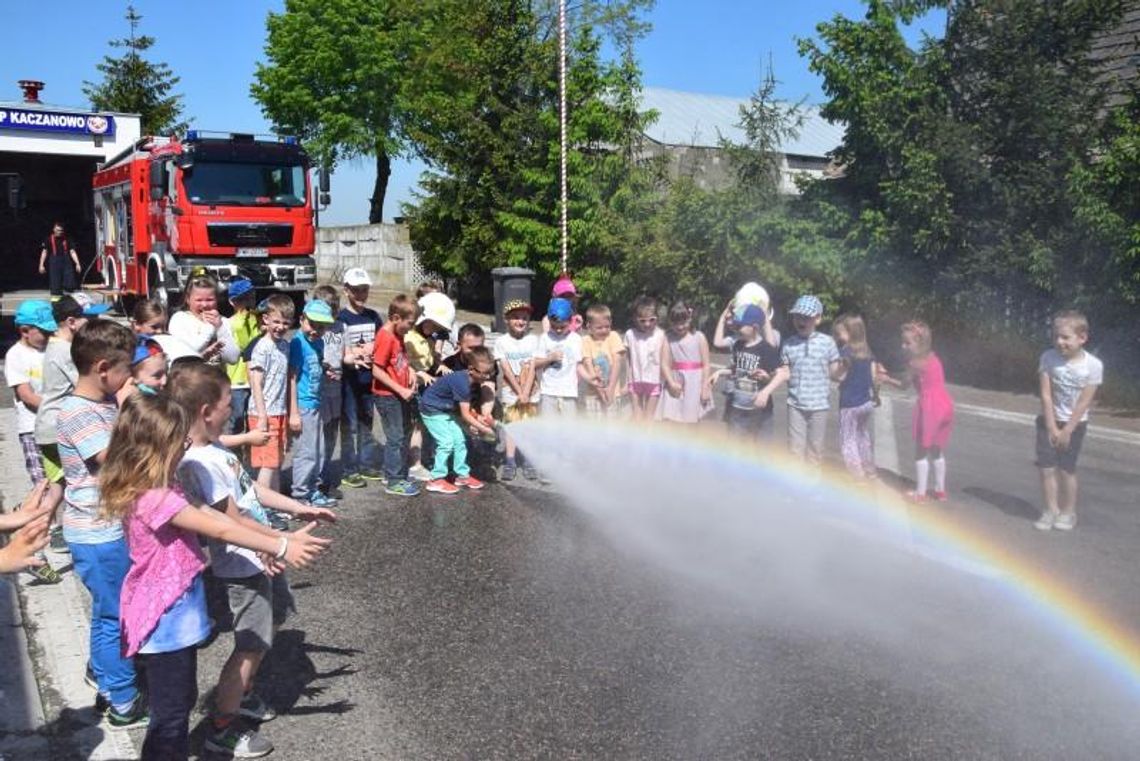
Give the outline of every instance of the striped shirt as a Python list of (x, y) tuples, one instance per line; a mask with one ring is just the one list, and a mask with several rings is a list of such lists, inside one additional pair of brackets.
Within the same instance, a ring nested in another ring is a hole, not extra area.
[(66, 484), (64, 492), (63, 532), (66, 542), (80, 544), (99, 544), (119, 539), (124, 535), (120, 521), (104, 521), (98, 515), (100, 496), (97, 465), (93, 459), (108, 447), (118, 409), (113, 401), (97, 402), (72, 394), (61, 401), (57, 421), (58, 447)]
[(822, 411), (830, 408), (830, 365), (840, 359), (836, 342), (829, 336), (816, 332), (805, 338), (795, 334), (786, 338), (781, 349), (781, 364), (789, 367), (789, 373), (787, 405), (803, 411)]

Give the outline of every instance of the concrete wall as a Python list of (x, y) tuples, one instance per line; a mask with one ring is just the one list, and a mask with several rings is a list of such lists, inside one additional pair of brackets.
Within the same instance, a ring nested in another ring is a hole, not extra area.
[(361, 267), (368, 271), (376, 288), (399, 290), (410, 289), (425, 278), (411, 245), (407, 226), (400, 224), (319, 227), (317, 241), (317, 277), (319, 283), (335, 283), (340, 281), (344, 271), (354, 267)]

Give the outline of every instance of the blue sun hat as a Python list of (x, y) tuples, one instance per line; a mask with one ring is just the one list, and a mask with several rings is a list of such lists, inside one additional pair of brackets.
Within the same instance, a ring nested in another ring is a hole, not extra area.
[(14, 317), (14, 323), (17, 327), (25, 325), (35, 327), (45, 332), (51, 333), (58, 330), (58, 325), (53, 315), (53, 311), (50, 303), (43, 300), (28, 300), (20, 303)]
[(569, 321), (573, 315), (573, 306), (569, 300), (562, 298), (554, 298), (549, 303), (547, 314), (549, 318), (561, 321)]
[(766, 316), (763, 310), (758, 306), (753, 304), (749, 304), (744, 307), (736, 321), (738, 324), (758, 327), (762, 327), (766, 321)]
[(229, 300), (237, 299), (254, 291), (254, 287), (252, 283), (249, 279), (242, 277), (230, 280), (227, 295)]
[(799, 315), (811, 318), (820, 317), (823, 313), (823, 305), (819, 298), (813, 295), (801, 295), (796, 301), (793, 306), (788, 312), (793, 315)]
[(311, 322), (328, 325), (333, 324), (335, 320), (333, 316), (330, 308), (326, 302), (315, 299), (307, 303), (303, 311), (304, 316)]

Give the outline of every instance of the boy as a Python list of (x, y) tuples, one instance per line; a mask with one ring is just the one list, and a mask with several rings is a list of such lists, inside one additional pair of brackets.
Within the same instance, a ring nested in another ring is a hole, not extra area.
[(734, 315), (731, 302), (719, 319), (715, 330), (713, 342), (716, 348), (731, 348), (731, 367), (716, 371), (709, 379), (710, 386), (723, 376), (731, 378), (724, 416), (729, 431), (769, 443), (775, 438), (775, 432), (773, 424), (774, 404), (769, 394), (765, 405), (758, 407), (756, 403), (758, 394), (780, 367), (780, 352), (764, 310), (760, 306), (751, 304), (745, 306), (735, 324), (739, 338), (734, 340), (726, 336), (726, 323)]
[[(59, 407), (63, 399), (71, 394), (77, 379), (77, 372), (71, 353), (73, 337), (90, 319), (108, 310), (107, 305), (93, 305), (84, 293), (71, 296), (62, 296), (52, 304), (52, 313), (57, 329), (48, 341), (43, 360), (43, 389), (40, 406), (36, 413), (34, 437), (42, 456), (45, 475), (50, 484), (47, 500), (55, 509), (63, 498), (63, 474), (57, 445), (56, 420)], [(67, 552), (67, 545), (58, 524), (52, 531), (51, 550)]]
[[(472, 349), (485, 346), (485, 330), (475, 323), (464, 323), (457, 332), (456, 345), (458, 350), (443, 361), (443, 367), (453, 373), (467, 371)], [(487, 479), (495, 478), (492, 463), (494, 457), (494, 445), (499, 444), (497, 434), (488, 434), (475, 439), (475, 431), (468, 429), (467, 434), (471, 439), (469, 443), (470, 458), (480, 473)], [(489, 376), (473, 383), (471, 391), (471, 402), (478, 415), (493, 417), (498, 381), (498, 366), (493, 363)]]
[[(18, 438), (23, 453), (25, 467), (34, 488), (46, 479), (41, 453), (35, 441), (34, 433), (36, 413), (42, 401), (44, 352), (50, 336), (57, 328), (50, 304), (46, 301), (33, 300), (20, 303), (13, 320), (19, 332), (19, 340), (6, 352), (4, 370), (7, 383), (13, 392)], [(28, 569), (33, 576), (45, 583), (58, 583), (62, 578), (41, 555), (41, 563)]]
[[(451, 373), (450, 369), (442, 365), (434, 336), (439, 333), (450, 333), (455, 319), (455, 306), (448, 296), (438, 292), (433, 283), (429, 281), (424, 283), (417, 289), (419, 312), (415, 328), (405, 335), (405, 349), (410, 367), (415, 375), (417, 388), (421, 390), (432, 383), (438, 376)], [(430, 445), (430, 439), (426, 439), (417, 406), (413, 416), (413, 429), (409, 442), (409, 457), (412, 463), (407, 475), (419, 481), (431, 480), (430, 472), (422, 463), (422, 459), (428, 459), (426, 451)]]
[(286, 419), (288, 408), (289, 345), (284, 338), (292, 326), (295, 310), (293, 300), (284, 294), (273, 294), (265, 300), (262, 318), (262, 336), (253, 347), (248, 365), (253, 407), (249, 420), (250, 430), (260, 430), (269, 434), (269, 442), (251, 447), (251, 466), (258, 469), (257, 482), (268, 488), (276, 488), (286, 446)]
[[(504, 423), (511, 423), (527, 419), (536, 415), (540, 394), (534, 363), (534, 357), (538, 343), (538, 337), (530, 332), (530, 320), (533, 310), (530, 304), (521, 300), (513, 300), (506, 303), (503, 310), (508, 332), (497, 340), (494, 347), (494, 357), (498, 363), (504, 381), (500, 389), (500, 398)], [(508, 433), (504, 433), (505, 461), (501, 474), (502, 481), (513, 481), (517, 475), (519, 455), (515, 443)], [(537, 471), (524, 459), (523, 474), (528, 480), (537, 479)]]
[(363, 268), (351, 268), (344, 273), (343, 284), (347, 303), (338, 316), (338, 322), (343, 325), (344, 343), (342, 386), (342, 403), (343, 407), (341, 451), (342, 484), (356, 488), (364, 487), (367, 480), (382, 480), (382, 474), (371, 465), (375, 459), (376, 443), (372, 434), (373, 419), (372, 378), (371, 366), (376, 332), (382, 325), (382, 320), (376, 311), (366, 306), (370, 291), (371, 279)]
[(63, 535), (72, 555), (75, 569), (91, 596), (90, 660), (98, 690), (97, 710), (107, 709), (107, 720), (114, 729), (145, 725), (147, 718), (146, 703), (136, 687), (136, 675), (132, 661), (122, 657), (120, 643), (119, 601), (122, 583), (131, 562), (121, 523), (102, 519), (99, 513), (100, 496), (98, 474), (106, 454), (118, 408), (116, 398), (131, 376), (130, 366), (137, 341), (129, 329), (114, 322), (97, 320), (82, 326), (75, 335), (70, 349), (77, 375), (73, 393), (60, 400), (55, 424), (58, 434), (58, 451), (66, 485), (64, 492)]
[(612, 330), (612, 316), (610, 308), (603, 304), (590, 305), (586, 312), (586, 326), (587, 334), (582, 340), (585, 370), (589, 385), (584, 403), (584, 411), (591, 416), (617, 418), (622, 416), (626, 410), (628, 401), (625, 377), (626, 348), (620, 336)]
[(289, 429), (298, 436), (293, 445), (292, 495), (296, 499), (318, 507), (331, 507), (337, 503), (318, 489), (318, 480), (325, 457), (323, 429), (321, 417), (324, 347), (322, 335), (334, 321), (333, 315), (325, 301), (313, 300), (306, 304), (301, 316), (300, 327), (289, 344)]
[(1042, 354), (1039, 363), (1040, 395), (1042, 414), (1036, 418), (1036, 464), (1040, 471), (1045, 510), (1034, 526), (1040, 530), (1056, 529), (1068, 532), (1075, 527), (1078, 486), (1076, 466), (1087, 427), (1088, 414), (1096, 393), (1103, 380), (1103, 363), (1083, 348), (1088, 339), (1088, 321), (1081, 312), (1063, 311), (1055, 315), (1053, 322), (1053, 347)]
[[(428, 491), (448, 495), (457, 493), (461, 487), (477, 490), (483, 488), (484, 484), (472, 476), (466, 460), (466, 435), (456, 419), (456, 414), (468, 426), (481, 435), (494, 435), (493, 421), (490, 416), (473, 412), (471, 408), (471, 390), (489, 378), (494, 368), (494, 361), (490, 351), (482, 346), (470, 349), (466, 371), (454, 372), (437, 380), (424, 390), (420, 398), (420, 409), (425, 427), (436, 443), (434, 463), (431, 473), (432, 479), (425, 487)], [(454, 484), (447, 481), (449, 457), (456, 476)]]
[[(219, 677), (209, 735), (205, 739), (206, 749), (238, 758), (258, 757), (273, 750), (271, 742), (239, 723), (239, 716), (259, 722), (269, 721), (277, 715), (252, 689), (258, 667), (294, 603), (284, 572), (275, 566), (267, 569), (258, 554), (223, 542), (209, 541), (212, 573), (224, 583), (233, 619), (234, 648)], [(334, 520), (335, 516), (328, 510), (304, 505), (252, 481), (234, 453), (218, 444), (231, 415), (230, 383), (222, 370), (199, 359), (183, 361), (173, 370), (169, 385), (171, 397), (189, 411), (192, 421), (187, 450), (178, 468), (178, 479), (192, 502), (217, 509), (248, 528), (270, 536), (281, 536), (269, 528), (266, 507), (305, 519)]]
[[(339, 435), (342, 410), (342, 367), (344, 352), (344, 324), (334, 320), (322, 337), (324, 344), (324, 353), (322, 359), (325, 374), (321, 384), (322, 456), (319, 478), (322, 492), (331, 500), (343, 500), (343, 494), (337, 486), (338, 482), (333, 474), (332, 458)], [(312, 298), (321, 300), (329, 307), (331, 314), (336, 315), (340, 310), (339, 292), (331, 285), (320, 285), (313, 290)]]
[(767, 408), (772, 393), (784, 383), (788, 383), (788, 436), (789, 448), (794, 457), (805, 460), (814, 470), (820, 467), (830, 405), (830, 381), (838, 377), (842, 369), (837, 345), (832, 337), (816, 332), (823, 310), (821, 301), (813, 295), (801, 295), (790, 310), (796, 334), (785, 339), (780, 355), (780, 366), (769, 382), (756, 396), (754, 406), (759, 409)]
[(233, 338), (238, 350), (241, 355), (235, 363), (226, 365), (226, 371), (231, 383), (232, 402), (233, 406), (227, 434), (240, 434), (246, 431), (250, 394), (247, 363), (243, 355), (251, 343), (260, 336), (261, 328), (260, 320), (255, 310), (255, 290), (251, 281), (246, 278), (237, 278), (229, 282), (227, 297), (233, 309), (233, 315), (223, 319), (223, 323), (228, 329)]
[(583, 366), (582, 340), (580, 335), (570, 331), (570, 322), (574, 314), (571, 301), (556, 297), (550, 301), (547, 314), (550, 329), (540, 337), (535, 354), (535, 369), (541, 371), (540, 387), (541, 395), (540, 409), (543, 416), (549, 415), (571, 417), (576, 415), (579, 377), (588, 382)]
[(417, 496), (420, 492), (420, 487), (408, 480), (407, 461), (408, 444), (412, 430), (411, 421), (415, 382), (405, 349), (404, 338), (412, 328), (418, 311), (415, 304), (406, 294), (399, 294), (389, 303), (388, 320), (376, 334), (372, 364), (373, 383), (372, 389), (380, 415), (385, 437), (383, 461), (386, 493), (399, 496)]

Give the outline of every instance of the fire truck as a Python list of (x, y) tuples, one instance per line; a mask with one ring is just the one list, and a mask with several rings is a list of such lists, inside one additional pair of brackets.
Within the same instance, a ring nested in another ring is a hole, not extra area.
[[(315, 218), (308, 157), (295, 138), (188, 131), (184, 138), (145, 137), (98, 168), (93, 178), (98, 267), (110, 296), (126, 311), (137, 297), (153, 298), (170, 305), (179, 298), (189, 277), (206, 271), (217, 278), (223, 290), (232, 279), (246, 277), (259, 289), (284, 291), (298, 299), (315, 284)], [(321, 172), (319, 204), (328, 205), (327, 173)]]

